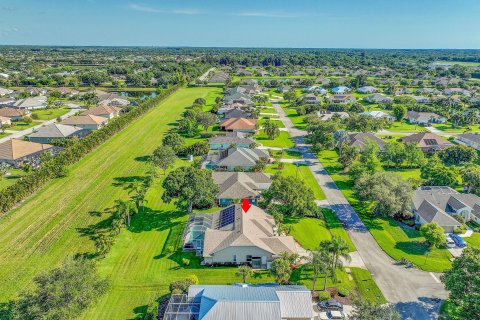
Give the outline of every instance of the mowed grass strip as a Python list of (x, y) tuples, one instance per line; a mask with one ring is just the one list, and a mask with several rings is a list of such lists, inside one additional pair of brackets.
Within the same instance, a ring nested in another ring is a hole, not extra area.
[(208, 88), (182, 88), (164, 101), (155, 108), (70, 168), (68, 176), (51, 182), (16, 209), (0, 219), (0, 289), (0, 302), (4, 302), (14, 297), (20, 289), (26, 288), (36, 274), (59, 265), (67, 256), (94, 251), (93, 242), (86, 236), (82, 236), (81, 230), (106, 219), (109, 215), (106, 211), (113, 206), (115, 199), (128, 197), (125, 185), (142, 177), (147, 169), (142, 157), (152, 153), (155, 147), (161, 143), (163, 133), (170, 129), (186, 107), (190, 105), (196, 97), (206, 97), (213, 92), (220, 94), (222, 89), (210, 87)]

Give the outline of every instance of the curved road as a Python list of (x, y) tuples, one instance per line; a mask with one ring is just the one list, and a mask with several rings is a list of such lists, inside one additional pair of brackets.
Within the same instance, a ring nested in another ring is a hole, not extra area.
[(382, 250), (347, 200), (323, 167), (308, 145), (304, 141), (305, 131), (297, 129), (278, 103), (273, 102), (274, 107), (296, 144), (304, 159), (310, 162), (309, 167), (317, 182), (324, 192), (330, 207), (342, 222), (365, 265), (373, 276), (376, 282), (388, 301), (395, 304), (403, 319), (437, 319), (441, 300), (447, 297), (448, 293), (439, 279), (440, 275), (427, 272), (414, 268), (410, 269), (397, 265), (395, 261)]

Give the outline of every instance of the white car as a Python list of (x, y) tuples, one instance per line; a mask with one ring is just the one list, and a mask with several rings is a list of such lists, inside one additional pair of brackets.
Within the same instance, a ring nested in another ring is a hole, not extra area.
[(446, 246), (449, 248), (455, 248), (456, 246), (455, 242), (451, 239), (451, 237), (447, 235), (446, 238)]
[(345, 319), (345, 316), (343, 312), (342, 311), (332, 310), (333, 311), (321, 312), (319, 315), (319, 320), (341, 320)]

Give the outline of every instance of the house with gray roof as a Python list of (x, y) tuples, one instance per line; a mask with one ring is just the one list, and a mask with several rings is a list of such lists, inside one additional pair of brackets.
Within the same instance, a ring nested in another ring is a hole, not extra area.
[(248, 133), (238, 132), (229, 132), (224, 135), (218, 135), (209, 139), (210, 150), (223, 150), (228, 149), (234, 146), (241, 148), (249, 148), (255, 141)]
[(184, 232), (183, 245), (183, 250), (195, 252), (197, 256), (202, 256), (205, 265), (220, 264), (248, 264), (255, 268), (269, 268), (272, 261), (283, 253), (296, 254), (306, 257), (307, 253), (292, 237), (279, 234), (273, 217), (257, 206), (253, 205), (245, 212), (240, 204), (235, 204), (214, 213), (193, 213), (190, 217)]
[(480, 150), (480, 135), (477, 133), (465, 133), (458, 135), (455, 139), (455, 141), (459, 143), (473, 148), (477, 150)]
[(377, 137), (374, 134), (370, 133), (366, 133), (361, 132), (357, 133), (349, 133), (348, 136), (348, 141), (347, 143), (349, 146), (357, 148), (358, 150), (362, 150), (366, 147), (367, 141), (371, 141), (375, 143), (379, 148), (380, 151), (383, 151), (385, 147), (386, 143), (385, 141)]
[(221, 206), (226, 206), (231, 204), (236, 201), (247, 198), (251, 203), (256, 205), (261, 197), (261, 193), (270, 187), (272, 183), (270, 175), (260, 172), (212, 172), (212, 178), (218, 186), (220, 191), (216, 197), (217, 203)]
[(13, 105), (14, 108), (19, 109), (28, 110), (39, 109), (43, 109), (47, 107), (47, 97), (42, 95), (40, 96), (30, 97), (16, 101)]
[(431, 123), (445, 123), (447, 120), (447, 118), (432, 112), (424, 112), (408, 111), (407, 114), (407, 118), (409, 122), (413, 124), (428, 125)]
[(312, 320), (315, 316), (312, 306), (312, 298), (310, 290), (302, 285), (281, 285), (271, 283), (267, 284), (201, 285), (193, 285), (189, 287), (188, 294), (178, 295), (171, 295), (163, 320), (180, 320), (187, 319), (210, 320), (249, 320), (253, 319), (270, 320), (283, 320), (287, 319)]
[(365, 94), (369, 94), (374, 93), (378, 91), (377, 88), (376, 88), (372, 86), (365, 86), (358, 88), (358, 92)]
[(225, 119), (236, 118), (251, 118), (251, 113), (239, 108), (235, 108), (233, 109), (228, 111), (224, 113), (224, 117)]
[(474, 194), (466, 194), (460, 193), (447, 186), (426, 186), (416, 190), (414, 196), (412, 204), (412, 210), (416, 223), (421, 225), (427, 223), (436, 222), (444, 228), (445, 232), (453, 232), (461, 223), (456, 220), (452, 215), (459, 215), (463, 217), (466, 222), (473, 221), (480, 223), (480, 197)]
[(260, 149), (254, 149), (238, 147), (234, 147), (227, 150), (221, 150), (211, 151), (207, 156), (204, 163), (207, 169), (213, 169), (225, 171), (252, 171), (258, 162), (262, 160), (268, 160), (269, 156), (268, 150)]
[(80, 138), (85, 136), (92, 131), (86, 130), (79, 127), (66, 125), (57, 123), (54, 123), (49, 125), (43, 126), (38, 129), (28, 136), (28, 141), (39, 143), (48, 144), (57, 139), (69, 139), (75, 136)]
[(371, 95), (364, 98), (365, 101), (372, 103), (385, 103), (393, 101), (393, 98), (386, 96), (380, 93), (376, 93), (376, 94)]

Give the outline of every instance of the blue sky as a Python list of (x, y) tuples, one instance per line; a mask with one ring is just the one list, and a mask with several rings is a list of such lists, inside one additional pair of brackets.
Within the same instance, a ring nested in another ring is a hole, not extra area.
[(65, 45), (92, 45), (173, 46), (285, 47), (336, 48), (480, 48), (480, 0), (279, 0), (156, 0), (129, 1), (121, 0), (0, 0), (0, 44)]

